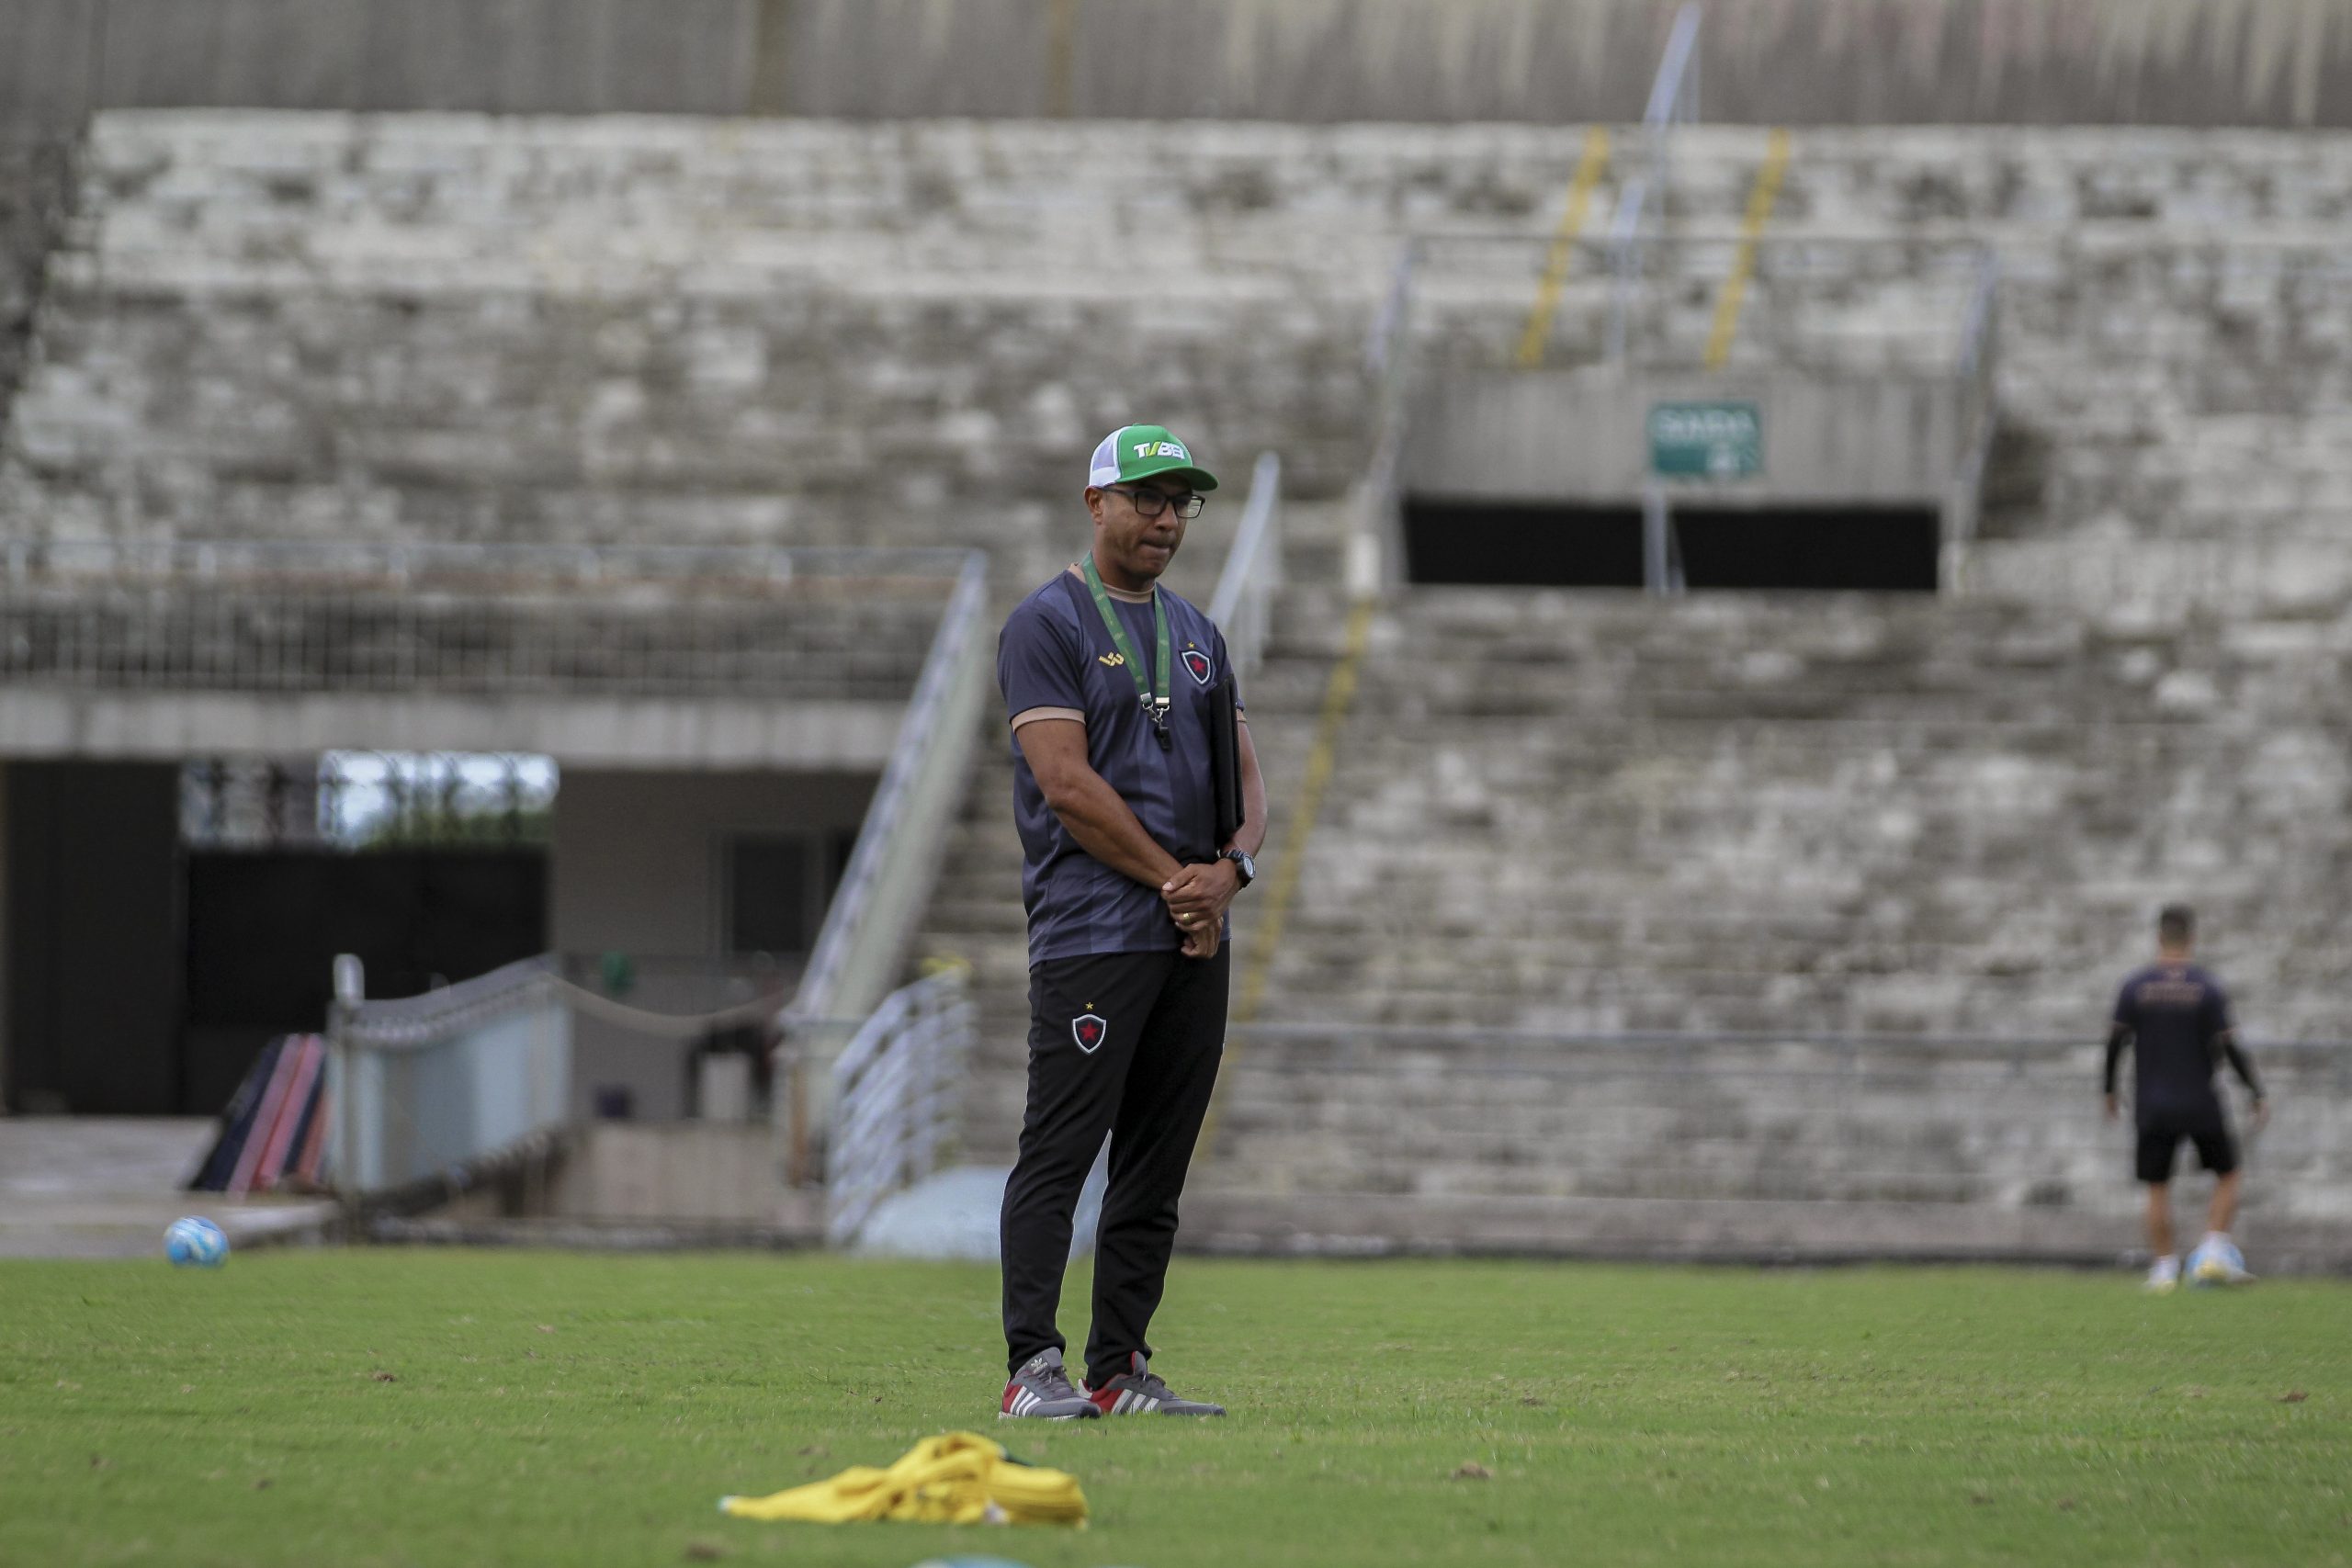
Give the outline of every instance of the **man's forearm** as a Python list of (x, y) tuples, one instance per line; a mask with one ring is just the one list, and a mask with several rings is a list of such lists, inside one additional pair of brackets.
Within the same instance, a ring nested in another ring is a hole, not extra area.
[(1087, 853), (1114, 870), (1157, 891), (1182, 869), (1178, 860), (1151, 838), (1125, 801), (1102, 778), (1090, 771), (1048, 804), (1058, 819)]
[(2250, 1060), (2233, 1034), (2223, 1036), (2222, 1046), (2227, 1061), (2255, 1100), (2265, 1100), (2265, 1092), (2255, 1072)]
[(2120, 1022), (2111, 1027), (2110, 1034), (2107, 1042), (2102, 1079), (2103, 1092), (2111, 1097), (2116, 1091), (2117, 1068), (2124, 1046), (2131, 1037), (2131, 1031)]

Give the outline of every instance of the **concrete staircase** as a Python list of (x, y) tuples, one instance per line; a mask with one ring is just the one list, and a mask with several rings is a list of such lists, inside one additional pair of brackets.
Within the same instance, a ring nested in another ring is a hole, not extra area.
[[(2352, 769), (2342, 750), (2352, 618), (2231, 626), (2057, 615), (2030, 605), (1719, 596), (1662, 605), (1627, 595), (1418, 591), (1382, 615), (1274, 980), (1269, 1017), (1578, 1030), (1944, 1031), (2060, 1035), (2098, 1030), (2106, 975), (2144, 949), (2147, 913), (2169, 897), (2202, 907), (2259, 1033), (2292, 1036), (2336, 1032), (2335, 991), (2352, 969), (2322, 936), (2352, 905)], [(1286, 603), (1281, 656), (1255, 689), (1262, 726), (1306, 723), (1342, 615), (1329, 593), (1301, 590)]]
[[(1414, 592), (1383, 607), (1320, 829), (1301, 851), (1287, 819), (1340, 635), (1338, 508), (1374, 434), (1363, 347), (1408, 234), (1474, 228), (1508, 236), (1433, 248), (1419, 286), (1417, 341), (1435, 357), (1491, 364), (1515, 345), (1583, 138), (1581, 128), (762, 123), (226, 115), (110, 115), (92, 134), (79, 219), (51, 268), (39, 356), (0, 452), (0, 531), (66, 538), (304, 536), (532, 542), (973, 544), (991, 551), (1000, 609), (1077, 553), (1079, 463), (1104, 428), (1164, 416), (1237, 481), (1257, 449), (1279, 449), (1300, 525), (1271, 658), (1248, 690), (1278, 810), (1269, 865), (1300, 856), (1300, 897), (1271, 976), (1264, 1033), (1241, 1032), (1216, 1201), (1236, 1235), (1283, 1246), (1321, 1233), (1249, 1204), (1315, 1197), (1342, 1243), (1480, 1233), (1489, 1245), (1616, 1245), (1641, 1225), (1600, 1218), (1563, 1241), (1541, 1204), (1677, 1202), (1888, 1204), (1874, 1237), (1942, 1224), (1978, 1249), (2068, 1250), (2112, 1229), (2114, 1150), (2067, 1141), (2084, 1065), (1928, 1053), (1867, 1115), (1808, 1121), (1797, 1098), (1743, 1089), (1738, 1113), (1655, 1073), (1618, 1101), (1579, 1086), (1619, 1059), (1530, 1045), (1536, 1035), (1726, 1031), (2089, 1038), (2163, 898), (2194, 899), (2256, 1035), (2338, 1035), (2352, 794), (2345, 751), (2351, 466), (2334, 433), (2352, 406), (2352, 279), (2333, 258), (2352, 197), (2352, 137), (1949, 130), (1801, 133), (1733, 363), (1948, 365), (1958, 352), (1959, 241), (1987, 243), (2003, 262), (2001, 420), (1973, 597), (1932, 602)], [(967, 1142), (978, 1156), (1010, 1152), (1026, 1004), (1005, 743), (993, 721), (925, 942), (976, 962), (986, 1040)], [(1758, 128), (1703, 128), (1686, 138), (1637, 352), (1694, 358), (1765, 142)], [(1548, 362), (1589, 360), (1609, 316), (1610, 285), (1585, 257), (1568, 276)], [(1175, 586), (1204, 602), (1238, 508), (1238, 488), (1193, 530)], [(2342, 1179), (2318, 1111), (2282, 1144), (2324, 1206)], [(2255, 558), (2294, 592), (2211, 595), (2214, 562)], [(1797, 1043), (1781, 1067), (1860, 1083)], [(1971, 1073), (2029, 1086), (1969, 1103)], [(1594, 214), (1634, 165), (1624, 139)], [(1709, 1057), (1700, 1079), (1754, 1083)]]
[[(1049, 568), (1073, 451), (1142, 408), (1164, 414), (1228, 468), (1279, 446), (1296, 494), (1335, 497), (1360, 467), (1368, 437), (1361, 347), (1408, 233), (1477, 231), (1523, 239), (1446, 246), (1421, 272), (1419, 335), (1440, 356), (1493, 361), (1516, 344), (1583, 139), (1581, 129), (546, 120), (207, 112), (104, 116), (84, 158), (81, 220), (55, 265), (42, 354), (0, 466), (0, 516), (11, 530), (70, 537), (300, 536), (584, 541), (984, 543), (1016, 582)], [(2004, 262), (2003, 436), (1989, 479), (1986, 534), (1999, 538), (2329, 541), (2343, 525), (2346, 484), (2332, 443), (2306, 432), (2352, 401), (2352, 282), (2329, 268), (2332, 225), (2352, 206), (2352, 139), (2331, 135), (1924, 129), (1799, 134), (1733, 363), (1949, 364), (1968, 280), (1951, 263), (1956, 241), (1989, 243)], [(1727, 232), (1765, 152), (1758, 129), (1700, 127), (1678, 142), (1668, 235)], [(1689, 361), (1706, 339), (1727, 243), (1662, 244), (1634, 333), (1639, 354)], [(1589, 254), (1570, 271), (1552, 340), (1552, 363), (1589, 359), (1602, 344), (1611, 290)], [(1596, 233), (1640, 153), (1623, 132), (1587, 226)], [(1833, 235), (1873, 241), (1860, 251), (1797, 243)]]
[[(1382, 611), (1258, 1026), (1235, 1031), (1213, 1155), (1186, 1213), (1210, 1246), (1251, 1250), (1562, 1250), (1647, 1256), (2111, 1258), (2136, 1235), (2126, 1137), (2097, 1118), (2097, 1058), (2114, 984), (2147, 953), (2152, 910), (2169, 897), (2193, 900), (2250, 1035), (2338, 1040), (2352, 891), (2352, 766), (2344, 750), (2352, 597), (2324, 620), (2098, 617), (2021, 604), (1738, 596), (1660, 604), (1628, 595), (1421, 591)], [(2258, 1054), (2281, 1105), (2245, 1224), (2280, 1265), (2335, 1269), (2352, 1260), (2345, 1050), (2318, 1044)], [(1287, 594), (1279, 645), (1252, 692), (1257, 735), (1304, 730), (1334, 654), (1343, 606), (1326, 590)], [(1237, 943), (1251, 955), (1260, 909), (1245, 901)], [(1302, 852), (1279, 820), (1267, 863)]]
[[(1774, 235), (1829, 231), (1966, 236), (1994, 247), (2002, 260), (2000, 400), (2005, 434), (1987, 479), (1986, 534), (1997, 538), (2073, 538), (2099, 547), (2132, 540), (2326, 544), (2343, 536), (2352, 462), (2316, 434), (2352, 411), (2352, 275), (2342, 266), (2335, 230), (2352, 209), (2352, 147), (2339, 138), (2267, 133), (2016, 130), (1960, 133), (1924, 129), (1894, 134), (1800, 132), (1771, 227)], [(1740, 186), (1755, 135), (1711, 129), (1677, 163), (1680, 214), (1720, 212)]]
[[(1490, 1248), (1705, 1255), (2111, 1256), (2133, 1235), (2125, 1146), (2096, 1118), (2096, 1056), (2115, 982), (2145, 955), (2152, 910), (2169, 897), (2194, 900), (2250, 1035), (2334, 1040), (2351, 966), (2337, 938), (2352, 905), (2352, 764), (2344, 753), (2352, 598), (2325, 619), (2093, 616), (2030, 604), (1815, 596), (1650, 602), (1630, 594), (1416, 590), (1379, 613), (1318, 829), (1302, 852), (1290, 814), (1347, 607), (1328, 586), (1286, 592), (1268, 663), (1249, 686), (1254, 734), (1275, 785), (1268, 867), (1304, 854), (1259, 1026), (1236, 1029), (1215, 1151), (1193, 1206), (1208, 1245), (1281, 1249)], [(993, 734), (932, 910), (928, 945), (974, 962), (984, 1025), (966, 1125), (974, 1157), (1009, 1159), (1022, 1104), (1026, 979), (1004, 747)], [(2313, 1266), (2340, 1264), (2352, 1199), (2340, 1048), (2267, 1051), (2260, 1065), (2291, 1113), (2265, 1145), (2276, 1177), (2248, 1223)], [(1262, 898), (1238, 906), (1238, 957), (1261, 958)]]

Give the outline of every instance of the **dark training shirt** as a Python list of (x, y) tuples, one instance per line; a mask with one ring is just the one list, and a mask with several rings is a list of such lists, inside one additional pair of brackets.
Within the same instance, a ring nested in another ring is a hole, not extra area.
[[(1162, 750), (1133, 682), (1081, 579), (1066, 570), (1031, 594), (1012, 614), (999, 637), (998, 676), (1008, 722), (1039, 710), (1084, 722), (1088, 764), (1129, 805), (1146, 831), (1182, 863), (1205, 863), (1216, 855), (1208, 726), (1211, 689), (1228, 671), (1225, 641), (1204, 614), (1166, 589), (1159, 589), (1170, 629), (1170, 749)], [(1015, 817), (1024, 855), (1022, 895), (1028, 917), (1030, 963), (1100, 953), (1177, 950), (1183, 940), (1158, 890), (1110, 868), (1083, 851), (1048, 806), (1015, 737), (1012, 743)], [(1152, 605), (1114, 599), (1131, 647), (1151, 680), (1156, 644)]]
[(2117, 999), (2105, 1066), (2105, 1090), (2114, 1092), (2117, 1059), (2127, 1043), (2134, 1051), (2135, 1115), (2143, 1122), (2153, 1115), (2220, 1111), (2214, 1076), (2225, 1055), (2256, 1099), (2263, 1093), (2247, 1059), (2236, 1046), (2227, 997), (2215, 978), (2197, 966), (2157, 964), (2136, 971), (2123, 984)]

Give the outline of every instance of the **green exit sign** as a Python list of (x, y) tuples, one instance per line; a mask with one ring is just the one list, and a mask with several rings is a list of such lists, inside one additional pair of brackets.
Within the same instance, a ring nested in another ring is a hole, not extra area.
[(1756, 475), (1763, 470), (1761, 423), (1758, 406), (1752, 401), (1657, 402), (1646, 418), (1652, 471), (1660, 477), (1726, 479)]

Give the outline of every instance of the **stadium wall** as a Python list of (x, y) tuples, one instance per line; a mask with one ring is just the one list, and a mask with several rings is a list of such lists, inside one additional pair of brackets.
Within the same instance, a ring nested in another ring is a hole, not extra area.
[(63, 138), (11, 135), (0, 130), (0, 430), (5, 430), (9, 405), (24, 371), (47, 258), (66, 219), (71, 198), (73, 149)]
[[(1679, 0), (0, 0), (0, 126), (72, 127), (98, 108), (221, 107), (558, 113), (660, 112), (731, 115), (1221, 118), (1276, 119), (1627, 121), (1636, 118)], [(2352, 0), (1805, 0), (1714, 5), (1701, 44), (1702, 107), (1710, 120), (1765, 123), (2147, 123), (2285, 127), (2352, 125)]]

